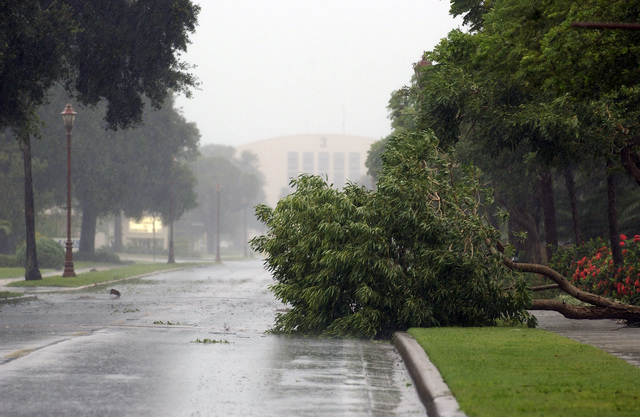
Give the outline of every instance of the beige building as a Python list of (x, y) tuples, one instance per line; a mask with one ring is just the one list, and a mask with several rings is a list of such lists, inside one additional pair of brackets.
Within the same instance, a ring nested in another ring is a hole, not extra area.
[(262, 140), (236, 147), (239, 153), (243, 151), (251, 151), (258, 157), (260, 170), (265, 178), (265, 184), (266, 204), (274, 208), (278, 200), (291, 192), (289, 185), (290, 179), (296, 177), (302, 173), (321, 175), (328, 178), (328, 182), (337, 188), (342, 188), (348, 181), (355, 182), (369, 187), (373, 187), (372, 179), (367, 174), (365, 163), (370, 146), (379, 139), (365, 137), (334, 134), (308, 134), (279, 137)]

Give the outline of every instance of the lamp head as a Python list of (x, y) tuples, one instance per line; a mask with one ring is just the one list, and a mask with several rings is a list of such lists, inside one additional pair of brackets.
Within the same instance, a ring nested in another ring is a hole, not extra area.
[(72, 129), (77, 113), (75, 112), (70, 104), (67, 104), (64, 111), (61, 113), (63, 120), (63, 122), (68, 131)]

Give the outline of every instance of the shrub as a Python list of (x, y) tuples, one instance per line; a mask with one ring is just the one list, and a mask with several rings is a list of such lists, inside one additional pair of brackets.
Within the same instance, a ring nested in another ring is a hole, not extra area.
[(624, 247), (623, 252), (624, 266), (615, 268), (610, 247), (599, 238), (575, 248), (559, 250), (552, 260), (550, 266), (562, 271), (575, 286), (586, 291), (616, 299), (624, 303), (640, 305), (640, 235), (636, 235), (631, 239), (621, 234), (619, 244)]
[[(62, 269), (65, 261), (65, 250), (62, 245), (49, 238), (40, 237), (36, 241), (36, 250), (38, 262), (38, 266), (41, 268), (45, 268)], [(26, 245), (21, 245), (16, 252), (16, 259), (20, 266), (26, 267)]]
[(11, 255), (0, 254), (0, 267), (17, 267), (20, 265), (17, 261), (15, 256)]
[(92, 262), (107, 263), (120, 264), (121, 260), (117, 254), (105, 248), (97, 249), (92, 255), (85, 255), (80, 252), (74, 256), (75, 260)]

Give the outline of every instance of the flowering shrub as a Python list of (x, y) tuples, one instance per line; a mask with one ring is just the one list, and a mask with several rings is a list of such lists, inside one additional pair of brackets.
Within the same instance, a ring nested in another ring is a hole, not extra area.
[[(635, 235), (633, 239), (621, 234), (619, 243), (623, 248), (624, 266), (616, 268), (614, 265), (610, 248), (600, 239), (593, 240), (586, 244), (576, 248), (561, 250), (553, 258), (550, 266), (567, 276), (576, 287), (588, 292), (613, 298), (628, 304), (640, 304), (640, 235)], [(584, 249), (588, 250), (586, 255)]]

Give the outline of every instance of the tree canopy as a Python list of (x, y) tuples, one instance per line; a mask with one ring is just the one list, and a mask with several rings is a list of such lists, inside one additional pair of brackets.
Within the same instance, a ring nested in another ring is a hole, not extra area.
[(106, 3), (98, 0), (67, 1), (47, 0), (6, 0), (0, 6), (0, 128), (24, 126), (33, 120), (36, 109), (46, 101), (48, 91), (56, 81), (63, 84), (84, 105), (95, 106), (103, 100), (107, 103), (105, 119), (111, 128), (125, 127), (140, 122), (144, 105), (143, 96), (147, 96), (154, 107), (159, 108), (167, 96), (169, 90), (187, 93), (198, 84), (195, 77), (188, 72), (189, 65), (179, 60), (179, 53), (186, 51), (190, 35), (195, 29), (199, 7), (186, 0), (137, 1), (117, 0)]

